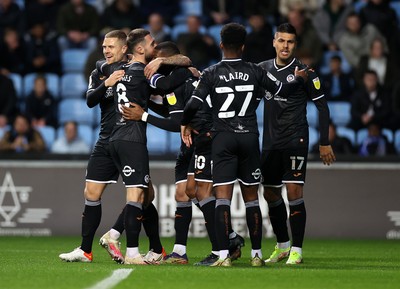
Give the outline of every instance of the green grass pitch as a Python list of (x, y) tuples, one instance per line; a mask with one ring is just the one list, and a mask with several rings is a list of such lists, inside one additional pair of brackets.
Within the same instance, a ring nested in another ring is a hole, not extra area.
[[(199, 267), (191, 265), (209, 253), (209, 244), (207, 239), (189, 239), (188, 246), (189, 265), (161, 265), (145, 266), (121, 265), (114, 263), (100, 246), (94, 243), (94, 263), (64, 263), (59, 260), (58, 255), (73, 249), (81, 242), (79, 237), (0, 237), (0, 288), (4, 289), (57, 288), (89, 288), (111, 275), (114, 270), (122, 268), (134, 269), (128, 277), (112, 288), (160, 288), (164, 289), (191, 288), (213, 289), (250, 288), (308, 288), (323, 289), (327, 288), (352, 289), (400, 288), (400, 241), (370, 240), (306, 240), (303, 248), (304, 263), (298, 266), (289, 266), (283, 263), (270, 265), (260, 268), (250, 268), (250, 243), (247, 239), (242, 256), (231, 268), (221, 268)], [(274, 240), (263, 240), (263, 253), (265, 259), (274, 247)], [(172, 249), (174, 239), (168, 238), (162, 240), (167, 251)], [(147, 241), (141, 237), (141, 252), (146, 253)]]

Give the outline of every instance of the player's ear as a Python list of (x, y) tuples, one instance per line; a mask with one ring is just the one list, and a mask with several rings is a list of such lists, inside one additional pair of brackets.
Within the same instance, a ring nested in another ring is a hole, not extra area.
[(243, 53), (245, 46), (246, 45), (242, 45), (241, 48), (241, 52)]
[(126, 53), (128, 48), (127, 45), (123, 45), (122, 50), (123, 53), (125, 54)]
[(223, 48), (224, 47), (222, 42), (220, 42), (219, 46), (222, 51)]

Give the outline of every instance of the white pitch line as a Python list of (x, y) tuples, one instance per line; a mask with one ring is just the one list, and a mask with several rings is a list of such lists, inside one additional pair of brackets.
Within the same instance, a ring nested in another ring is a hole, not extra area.
[(108, 289), (112, 288), (120, 282), (128, 277), (129, 275), (133, 270), (134, 269), (116, 269), (118, 270), (114, 270), (111, 276), (97, 283), (93, 286), (86, 289)]

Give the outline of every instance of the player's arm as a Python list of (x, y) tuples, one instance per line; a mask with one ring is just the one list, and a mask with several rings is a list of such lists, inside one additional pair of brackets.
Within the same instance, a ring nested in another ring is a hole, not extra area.
[(86, 102), (88, 107), (91, 108), (95, 106), (100, 103), (101, 98), (103, 97), (107, 90), (107, 89), (104, 84), (102, 77), (97, 69), (94, 69), (91, 73), (89, 80), (88, 90), (86, 92)]
[(148, 103), (148, 108), (150, 109), (159, 115), (166, 118), (167, 117), (169, 117), (169, 112), (168, 105), (161, 103), (160, 104), (155, 102), (151, 100)]
[(336, 159), (332, 148), (329, 142), (329, 128), (330, 114), (328, 105), (318, 77), (315, 73), (312, 73), (310, 79), (307, 84), (307, 90), (318, 110), (319, 114), (319, 126), (320, 136), (319, 147), (320, 157), (324, 164), (329, 165), (333, 163)]
[(194, 91), (192, 96), (187, 103), (184, 109), (181, 124), (181, 137), (186, 146), (190, 147), (192, 143), (192, 132), (196, 132), (189, 125), (194, 116), (199, 109), (201, 109), (206, 98), (209, 94), (209, 87), (206, 81), (207, 73), (204, 73), (200, 79), (199, 83), (197, 87)]
[(142, 107), (136, 104), (131, 102), (129, 107), (122, 106), (122, 115), (125, 119), (130, 120), (141, 121), (149, 123), (159, 128), (169, 131), (176, 132), (180, 132), (180, 123), (182, 116), (182, 111), (175, 111), (171, 113), (169, 118), (160, 118), (153, 115), (149, 114), (145, 111), (144, 111)]
[(159, 57), (153, 60), (149, 63), (146, 66), (144, 71), (146, 78), (150, 79), (152, 75), (153, 75), (157, 72), (161, 65), (169, 65), (187, 67), (191, 66), (192, 64), (191, 60), (187, 57), (181, 54), (177, 54), (169, 57)]
[(188, 78), (192, 76), (192, 72), (189, 69), (185, 68), (178, 68), (173, 71), (170, 75), (166, 76), (165, 76), (161, 74), (155, 74), (151, 77), (149, 81), (151, 87), (161, 91), (163, 94), (171, 92), (173, 90), (185, 82)]

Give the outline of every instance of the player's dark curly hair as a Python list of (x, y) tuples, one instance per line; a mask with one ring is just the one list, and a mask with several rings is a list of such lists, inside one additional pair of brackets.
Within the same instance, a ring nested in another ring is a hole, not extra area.
[(132, 52), (137, 45), (143, 41), (144, 41), (145, 37), (151, 33), (147, 30), (140, 28), (137, 29), (135, 29), (130, 32), (127, 37), (127, 41), (128, 51)]
[(223, 45), (226, 49), (237, 50), (241, 49), (245, 42), (247, 34), (245, 27), (243, 25), (236, 23), (230, 23), (223, 26), (220, 33), (221, 37), (221, 41)]

